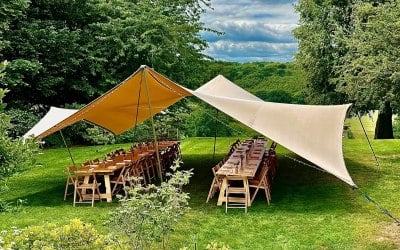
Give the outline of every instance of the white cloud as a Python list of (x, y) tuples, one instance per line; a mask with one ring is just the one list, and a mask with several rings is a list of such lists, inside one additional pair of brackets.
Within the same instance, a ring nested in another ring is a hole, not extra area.
[(209, 47), (205, 52), (211, 55), (214, 55), (216, 59), (224, 61), (236, 61), (240, 62), (263, 61), (291, 61), (293, 54), (297, 48), (297, 43), (279, 43), (257, 42), (243, 42), (229, 41), (223, 40), (225, 41), (218, 41), (209, 43)]
[(277, 61), (290, 61), (297, 48), (297, 44), (292, 35), (292, 30), (297, 27), (298, 19), (298, 15), (294, 13), (293, 0), (281, 0), (277, 1), (267, 0), (239, 0), (235, 1), (225, 0), (214, 0), (212, 3), (213, 10), (206, 13), (202, 18), (202, 22), (204, 22), (206, 27), (212, 28), (225, 33), (222, 37), (211, 33), (201, 33), (202, 37), (208, 41), (210, 48), (206, 50), (206, 53), (218, 60), (239, 61), (239, 62), (255, 60), (256, 61), (264, 60)]

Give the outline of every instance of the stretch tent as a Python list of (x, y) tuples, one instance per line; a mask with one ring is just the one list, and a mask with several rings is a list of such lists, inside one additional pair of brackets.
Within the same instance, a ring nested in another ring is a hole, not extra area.
[(191, 95), (188, 91), (155, 71), (146, 66), (141, 66), (137, 71), (121, 83), (116, 86), (72, 115), (55, 125), (50, 127), (45, 131), (36, 137), (43, 138), (61, 129), (71, 125), (81, 120), (85, 120), (100, 126), (116, 134), (119, 134), (129, 129), (151, 117), (153, 115), (165, 109), (185, 97)]
[(73, 109), (67, 109), (54, 107), (50, 107), (50, 109), (42, 119), (22, 137), (25, 139), (31, 136), (36, 137), (38, 136), (50, 128), (69, 117), (78, 111), (79, 110)]
[(244, 90), (223, 77), (218, 76), (195, 91), (187, 89), (175, 83), (146, 66), (142, 66), (136, 72), (121, 83), (77, 112), (38, 135), (37, 138), (42, 138), (63, 128), (81, 120), (87, 120), (115, 133), (119, 134), (136, 125), (187, 96), (193, 95), (208, 103), (223, 112), (308, 160), (352, 186), (357, 187), (348, 173), (344, 162), (342, 150), (342, 136), (344, 120), (348, 109), (350, 105), (320, 106), (284, 104), (265, 102)]
[(302, 157), (308, 160), (352, 186), (356, 187), (345, 166), (342, 149), (342, 140), (344, 121), (348, 110), (351, 105), (332, 105), (328, 106), (316, 105), (299, 105), (265, 102), (253, 95), (242, 89), (222, 76), (218, 76), (207, 83), (195, 91), (191, 91), (192, 94), (216, 108), (251, 128), (273, 140)]

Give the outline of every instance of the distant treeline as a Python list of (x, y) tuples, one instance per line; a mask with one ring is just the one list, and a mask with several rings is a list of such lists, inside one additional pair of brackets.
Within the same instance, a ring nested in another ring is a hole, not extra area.
[(301, 70), (296, 67), (294, 63), (261, 62), (247, 63), (219, 62), (211, 62), (208, 68), (209, 74), (213, 76), (220, 74), (224, 75), (227, 78), (253, 94), (266, 101), (286, 103), (295, 103), (302, 104), (306, 103), (306, 93), (305, 95), (306, 82), (305, 77)]

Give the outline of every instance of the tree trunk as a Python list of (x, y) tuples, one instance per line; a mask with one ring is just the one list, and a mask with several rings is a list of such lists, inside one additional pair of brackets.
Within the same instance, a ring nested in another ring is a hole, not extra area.
[(393, 133), (392, 120), (392, 109), (389, 102), (385, 102), (384, 107), (382, 111), (379, 111), (375, 129), (375, 134), (374, 139), (394, 139)]

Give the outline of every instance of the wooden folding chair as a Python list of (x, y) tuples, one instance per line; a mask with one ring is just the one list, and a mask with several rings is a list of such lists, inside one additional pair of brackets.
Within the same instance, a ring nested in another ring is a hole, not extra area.
[(115, 195), (122, 187), (125, 191), (126, 183), (129, 179), (129, 173), (131, 169), (132, 165), (130, 164), (124, 166), (119, 174), (112, 179), (111, 178), (110, 183), (114, 185), (112, 191), (112, 195)]
[(277, 143), (273, 141), (271, 144), (271, 145), (268, 151), (271, 152), (275, 152), (277, 145)]
[[(94, 200), (97, 199), (101, 201), (99, 187), (102, 183), (98, 183), (95, 175), (94, 172), (90, 171), (79, 171), (79, 170), (75, 172), (75, 176), (76, 176), (74, 184), (74, 197), (73, 206), (75, 207), (76, 203), (91, 203), (92, 207), (94, 207)], [(86, 191), (90, 190), (92, 194), (83, 194), (83, 191), (88, 192)], [(84, 179), (86, 180), (82, 183), (79, 182), (80, 179)], [(91, 195), (91, 199), (86, 199), (86, 195), (87, 196)], [(79, 198), (80, 197), (79, 201), (76, 200), (78, 194)]]
[(206, 203), (210, 202), (208, 201), (213, 198), (216, 192), (220, 190), (222, 183), (222, 178), (217, 175), (216, 172), (218, 171), (222, 164), (222, 161), (212, 168), (213, 175), (214, 175), (210, 188), (206, 202)]
[(144, 166), (145, 162), (145, 158), (143, 157), (136, 161), (136, 163), (133, 168), (134, 168), (134, 171), (130, 171), (132, 172), (132, 175), (130, 176), (134, 176), (141, 179), (143, 181), (143, 185), (147, 185), (147, 182), (145, 176)]
[(125, 158), (125, 155), (121, 154), (117, 155), (113, 158), (114, 163), (115, 162), (123, 162)]
[[(68, 194), (69, 185), (74, 186), (76, 177), (75, 176), (74, 171), (78, 170), (76, 166), (68, 166), (70, 167), (66, 167), (67, 178), (66, 183), (64, 197), (64, 199), (65, 201)], [(72, 194), (71, 192), (70, 194)]]
[[(226, 189), (225, 190), (225, 212), (227, 213), (228, 208), (243, 208), (245, 209), (245, 213), (247, 213), (247, 207), (249, 206), (248, 202), (249, 198), (247, 183), (247, 177), (243, 176), (225, 176), (228, 185)], [(231, 186), (232, 182), (238, 183), (236, 182), (241, 181), (242, 181), (243, 185), (241, 186)]]
[(137, 184), (141, 183), (139, 184), (145, 185), (144, 183), (143, 174), (141, 173), (141, 169), (139, 165), (140, 163), (139, 164), (140, 159), (136, 161), (131, 163), (131, 168), (129, 169), (127, 181), (128, 185), (132, 188), (134, 188)]
[(249, 187), (251, 188), (255, 188), (254, 192), (251, 196), (251, 203), (253, 202), (259, 190), (260, 189), (264, 189), (268, 205), (270, 205), (271, 196), (270, 193), (270, 184), (269, 180), (267, 176), (269, 169), (269, 168), (265, 159), (264, 161), (263, 159), (261, 169), (260, 171), (256, 173), (256, 175), (253, 179), (249, 179)]

